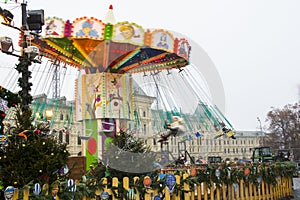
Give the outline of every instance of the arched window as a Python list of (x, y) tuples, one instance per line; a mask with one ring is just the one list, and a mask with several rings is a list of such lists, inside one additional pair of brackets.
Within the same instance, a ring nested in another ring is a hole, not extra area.
[(66, 143), (69, 144), (70, 134), (66, 134), (65, 139), (66, 139)]
[(60, 143), (64, 142), (63, 141), (63, 133), (60, 129), (59, 134), (59, 138), (58, 138)]
[(81, 145), (81, 139), (78, 135), (77, 140), (77, 145)]

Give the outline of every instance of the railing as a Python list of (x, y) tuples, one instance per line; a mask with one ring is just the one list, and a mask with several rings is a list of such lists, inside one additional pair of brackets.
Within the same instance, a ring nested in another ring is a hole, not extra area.
[[(129, 191), (127, 199), (135, 200), (143, 199), (148, 200), (154, 199), (154, 197), (158, 196), (162, 199), (163, 195), (165, 200), (178, 200), (182, 199), (187, 200), (201, 199), (206, 200), (250, 200), (271, 199), (275, 200), (284, 197), (288, 197), (292, 195), (292, 177), (288, 178), (280, 178), (280, 184), (276, 184), (275, 186), (268, 184), (262, 181), (260, 187), (253, 184), (247, 184), (242, 180), (240, 180), (238, 185), (231, 185), (222, 183), (219, 188), (215, 184), (211, 184), (210, 188), (206, 182), (201, 183), (201, 185), (195, 185), (192, 189), (188, 183), (184, 183), (183, 190), (178, 192), (177, 194), (168, 192), (170, 191), (166, 188), (164, 189), (162, 197), (158, 192), (159, 191), (149, 189), (142, 199), (139, 194), (137, 191), (130, 193)], [(105, 189), (101, 191), (100, 190), (96, 191), (96, 196), (101, 196), (102, 192), (106, 192), (110, 195), (112, 200), (119, 199), (114, 195), (118, 194), (118, 191), (105, 187)], [(125, 190), (130, 191), (129, 182), (129, 178), (125, 177), (123, 180), (123, 186)], [(25, 189), (23, 192), (23, 200), (29, 200), (29, 189)], [(117, 188), (119, 180), (116, 178), (112, 178), (112, 187)], [(15, 190), (14, 200), (18, 200), (18, 190)], [(182, 176), (176, 175), (176, 181), (179, 185), (181, 177)], [(182, 178), (185, 179), (190, 175), (185, 173)], [(83, 197), (82, 200), (87, 200), (92, 198)], [(105, 178), (103, 183), (107, 183), (107, 179)], [(56, 200), (59, 200), (59, 197), (56, 197)]]
[[(106, 199), (105, 196), (110, 199), (114, 200), (119, 199), (138, 200), (142, 199), (149, 200), (157, 200), (161, 199), (168, 200), (235, 200), (275, 200), (286, 197), (292, 196), (293, 188), (292, 176), (287, 174), (278, 176), (277, 174), (273, 177), (265, 178), (269, 175), (264, 172), (275, 174), (274, 171), (270, 171), (270, 166), (267, 168), (260, 168), (259, 175), (247, 171), (248, 165), (243, 168), (237, 166), (235, 171), (230, 167), (231, 174), (224, 170), (219, 174), (219, 168), (207, 169), (199, 168), (195, 171), (196, 168), (187, 168), (178, 170), (170, 170), (166, 169), (160, 172), (156, 179), (152, 177), (146, 176), (134, 177), (132, 180), (125, 176), (122, 180), (115, 178), (101, 178), (101, 186), (96, 189), (93, 197), (84, 196), (75, 198), (75, 191), (73, 200), (85, 200)], [(15, 194), (13, 200), (24, 199), (22, 200), (37, 199), (46, 199), (44, 198), (38, 198), (32, 194), (31, 190), (28, 188), (21, 191), (15, 190)], [(65, 196), (60, 198), (58, 194), (57, 199), (67, 200)], [(80, 183), (76, 187), (80, 189)], [(167, 181), (170, 176), (172, 180)], [(95, 182), (95, 184), (100, 184)]]

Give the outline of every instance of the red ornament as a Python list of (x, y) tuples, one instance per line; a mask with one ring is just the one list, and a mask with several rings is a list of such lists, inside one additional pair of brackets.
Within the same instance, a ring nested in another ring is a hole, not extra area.
[(193, 168), (190, 170), (190, 174), (193, 178), (194, 177), (196, 176), (196, 172), (197, 172), (195, 168)]
[(36, 132), (34, 133), (38, 134), (42, 131), (38, 129), (34, 131)]
[(92, 138), (88, 140), (88, 152), (90, 155), (94, 155), (96, 153), (97, 149), (97, 143), (95, 139), (93, 138)]
[(245, 176), (248, 176), (250, 173), (250, 169), (249, 168), (245, 168), (244, 173)]
[(148, 188), (152, 183), (152, 181), (150, 177), (149, 176), (145, 176), (147, 177), (144, 177), (143, 183), (146, 188)]

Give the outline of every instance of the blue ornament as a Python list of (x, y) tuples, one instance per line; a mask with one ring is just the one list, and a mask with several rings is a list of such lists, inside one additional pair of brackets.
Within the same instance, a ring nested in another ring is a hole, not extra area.
[(161, 200), (161, 197), (160, 196), (156, 196), (155, 195), (154, 200)]
[(69, 191), (74, 192), (76, 191), (76, 185), (74, 184), (74, 180), (73, 179), (69, 179), (67, 183), (68, 188), (70, 188)]
[(14, 196), (14, 192), (15, 188), (12, 186), (8, 186), (5, 190), (4, 192), (5, 200), (12, 200)]
[(170, 193), (172, 193), (176, 184), (176, 177), (172, 174), (168, 174), (167, 173), (165, 182), (168, 189)]
[(218, 169), (215, 171), (215, 175), (218, 179), (220, 177), (221, 173), (219, 169)]
[(109, 193), (107, 192), (102, 192), (100, 196), (101, 200), (105, 200), (109, 199)]
[(34, 189), (33, 192), (35, 195), (39, 195), (41, 191), (41, 187), (39, 183), (37, 183), (34, 185)]

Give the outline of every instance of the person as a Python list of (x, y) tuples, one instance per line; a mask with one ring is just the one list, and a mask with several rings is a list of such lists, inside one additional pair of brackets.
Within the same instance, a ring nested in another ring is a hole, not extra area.
[(135, 31), (133, 27), (130, 25), (122, 25), (119, 29), (120, 32), (124, 39), (124, 40), (128, 40), (128, 41), (135, 35)]
[(165, 122), (165, 126), (168, 130), (169, 129), (166, 133), (161, 134), (161, 139), (158, 141), (161, 142), (166, 141), (171, 135), (176, 136), (184, 134), (185, 132), (184, 120), (181, 117), (177, 116), (173, 116), (172, 119), (173, 120), (171, 124), (167, 119)]
[(88, 21), (83, 22), (82, 25), (82, 29), (77, 32), (76, 35), (77, 36), (86, 36), (95, 37), (99, 37), (98, 33), (94, 28), (93, 30), (93, 26), (94, 22), (92, 21), (86, 20)]
[(46, 29), (45, 27), (46, 33), (46, 35), (58, 36), (59, 34), (56, 32), (57, 26), (55, 23), (55, 20), (53, 19), (48, 23), (46, 25)]
[(160, 37), (160, 41), (157, 43), (157, 47), (159, 47), (163, 48), (168, 49), (167, 39), (167, 35), (163, 33), (162, 33)]
[(178, 52), (180, 55), (185, 56), (187, 55), (186, 47), (185, 46), (185, 42), (182, 41), (180, 44), (180, 46)]
[(185, 156), (182, 154), (181, 153), (179, 157), (176, 161), (175, 164), (185, 164), (186, 160)]

